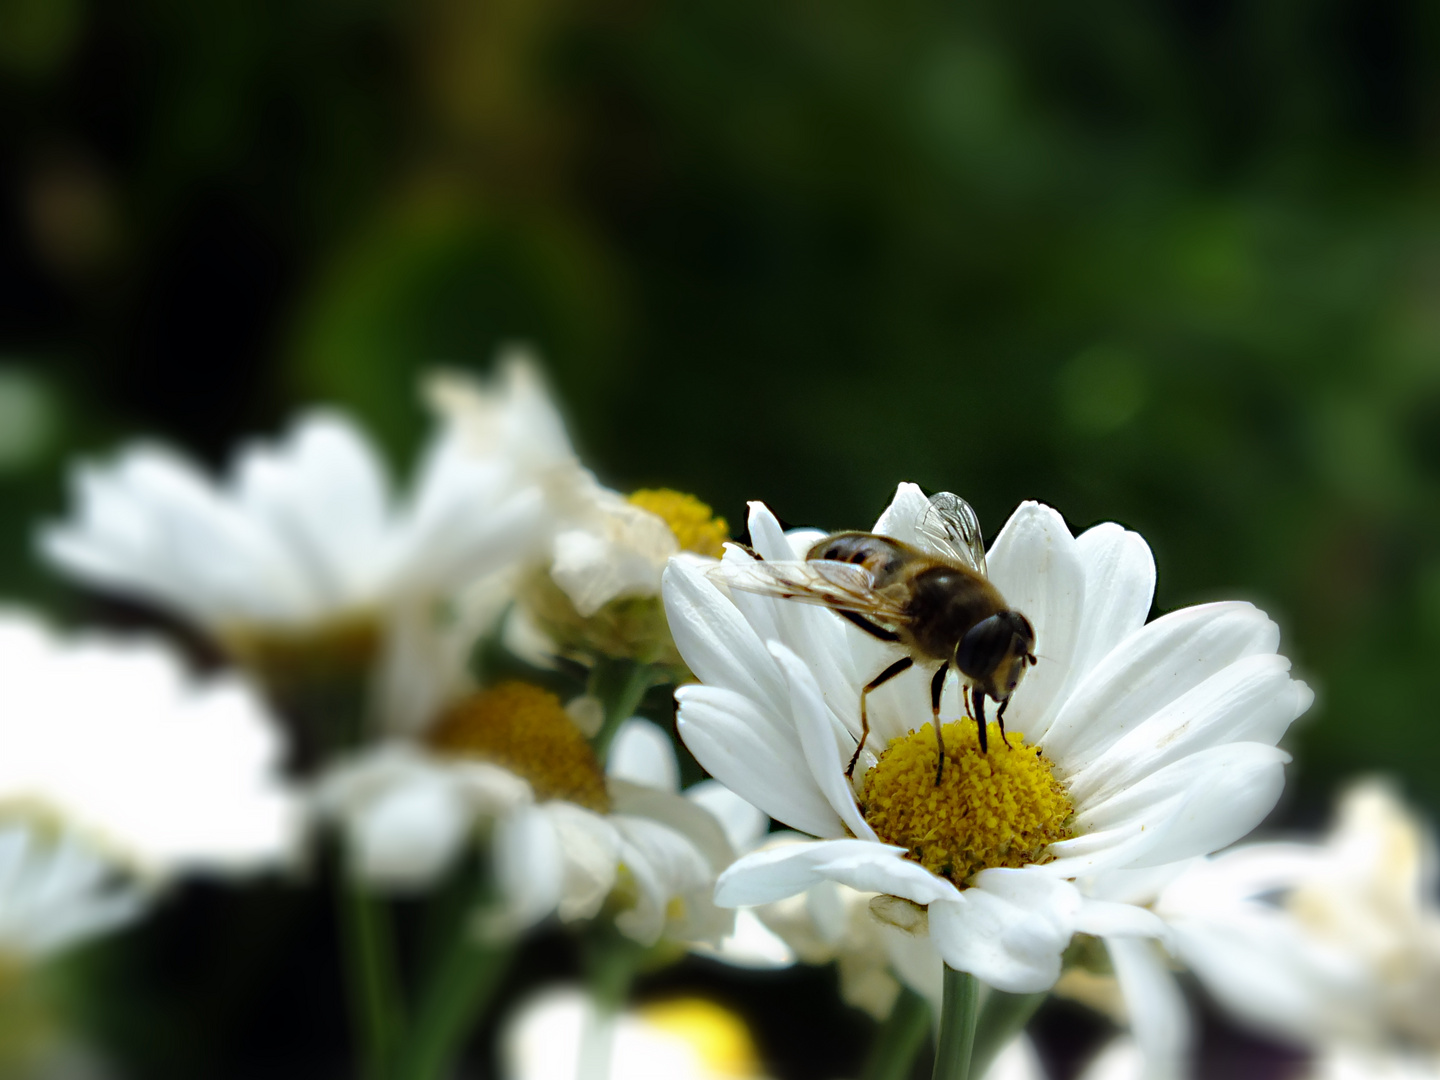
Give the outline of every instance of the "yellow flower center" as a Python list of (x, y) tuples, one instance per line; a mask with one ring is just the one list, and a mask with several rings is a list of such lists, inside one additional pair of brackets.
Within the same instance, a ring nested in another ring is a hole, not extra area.
[(757, 1051), (746, 1025), (740, 1017), (713, 1002), (697, 998), (683, 998), (649, 1004), (637, 1010), (638, 1015), (651, 1026), (681, 1039), (692, 1047), (700, 1060), (712, 1074), (740, 1078), (759, 1077), (761, 1070)]
[(484, 760), (503, 766), (529, 782), (539, 800), (562, 799), (605, 814), (609, 808), (604, 773), (591, 746), (565, 712), (558, 697), (538, 687), (519, 682), (507, 682), (469, 696), (448, 707), (428, 733), (429, 744), (443, 754)]
[(892, 741), (865, 777), (860, 803), (865, 818), (882, 841), (907, 848), (910, 858), (961, 887), (979, 870), (998, 867), (1017, 867), (1049, 861), (1048, 845), (1069, 837), (1068, 822), (1074, 809), (1040, 748), (1026, 746), (1020, 733), (1009, 733), (1010, 749), (1001, 740), (997, 723), (989, 724), (987, 754), (979, 751), (975, 723), (967, 720), (944, 724), (945, 763), (941, 784), (936, 785), (937, 749), (934, 729), (930, 724)]
[(660, 517), (672, 529), (682, 550), (718, 558), (723, 554), (723, 543), (730, 538), (726, 519), (714, 515), (711, 507), (691, 495), (669, 489), (640, 489), (627, 496), (632, 505)]

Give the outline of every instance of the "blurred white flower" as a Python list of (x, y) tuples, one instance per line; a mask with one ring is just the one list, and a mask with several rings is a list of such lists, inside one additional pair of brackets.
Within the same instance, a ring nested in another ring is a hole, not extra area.
[(715, 559), (728, 535), (726, 523), (695, 497), (668, 490), (640, 490), (627, 496), (603, 486), (574, 453), (561, 418), (533, 366), (518, 356), (509, 370), (508, 401), (472, 383), (443, 375), (430, 380), (429, 398), (465, 447), (481, 458), (499, 453), (524, 466), (525, 475), (544, 492), (548, 533), (534, 561), (537, 571), (520, 591), (520, 605), (511, 617), (510, 641), (527, 657), (541, 663), (560, 653), (587, 662), (602, 656), (673, 665), (677, 662), (658, 600), (662, 573), (671, 557), (685, 553)]
[[(1047, 990), (1060, 975), (1061, 954), (1077, 931), (1119, 939), (1164, 933), (1159, 919), (1136, 904), (1096, 898), (1106, 876), (1193, 857), (1223, 847), (1247, 833), (1273, 806), (1283, 783), (1284, 754), (1273, 745), (1310, 702), (1309, 690), (1289, 678), (1274, 624), (1248, 603), (1220, 603), (1185, 609), (1145, 625), (1154, 585), (1154, 563), (1143, 540), (1111, 523), (1073, 538), (1057, 512), (1028, 502), (1010, 518), (989, 555), (989, 575), (1008, 601), (1034, 624), (1040, 661), (1015, 694), (1006, 718), (1015, 750), (995, 744), (983, 759), (974, 749), (973, 724), (949, 728), (952, 767), (937, 790), (927, 672), (902, 675), (870, 697), (871, 735), (851, 785), (844, 771), (859, 737), (859, 690), (897, 654), (827, 610), (765, 596), (725, 592), (706, 575), (676, 560), (666, 569), (665, 602), (679, 652), (704, 684), (679, 689), (681, 737), (708, 772), (771, 816), (819, 840), (746, 855), (722, 875), (715, 896), (726, 905), (765, 905), (827, 880), (904, 900), (945, 962), (1007, 992)], [(786, 536), (764, 505), (752, 504), (749, 535), (757, 552), (769, 561), (800, 558), (819, 533)], [(874, 531), (912, 543), (929, 502), (914, 485), (902, 485)], [(870, 823), (879, 808), (913, 810), (927, 842), (896, 834), (888, 843)], [(897, 768), (876, 769), (880, 748)]]
[(629, 720), (617, 734), (604, 774), (585, 738), (552, 694), (511, 682), (454, 703), (424, 741), (385, 743), (337, 764), (320, 781), (316, 800), (321, 812), (341, 823), (354, 874), (376, 887), (399, 891), (424, 889), (439, 879), (476, 840), (489, 834), (500, 906), (483, 921), (482, 932), (496, 937), (517, 933), (554, 912), (564, 921), (593, 918), (611, 900), (618, 929), (643, 944), (652, 945), (664, 935), (680, 940), (720, 938), (732, 927), (731, 913), (715, 907), (711, 899), (715, 875), (735, 857), (722, 828), (708, 812), (678, 793), (678, 771), (668, 739), (646, 720)]
[(62, 950), (130, 922), (142, 912), (149, 896), (145, 887), (117, 872), (116, 866), (92, 847), (50, 827), (31, 822), (0, 823), (0, 968), (37, 962)]
[[(584, 992), (577, 988), (554, 988), (533, 996), (510, 1017), (501, 1036), (502, 1074), (509, 1080), (573, 1080), (582, 1075), (604, 1075), (613, 1080), (763, 1080), (764, 1074), (756, 1048), (743, 1019), (716, 1004), (699, 998), (673, 1000), (626, 1011), (613, 1018), (603, 1016)], [(608, 1068), (586, 1060), (591, 1054), (608, 1057)], [(604, 1037), (595, 1037), (604, 1027)]]
[[(477, 456), (454, 425), (442, 425), (425, 453), (411, 495), (397, 498), (378, 453), (353, 420), (335, 410), (317, 409), (303, 415), (283, 438), (242, 446), (224, 483), (215, 483), (184, 457), (162, 446), (144, 443), (125, 448), (108, 463), (80, 465), (73, 475), (74, 507), (71, 519), (42, 531), (40, 549), (55, 567), (90, 585), (149, 602), (190, 621), (241, 652), (264, 645), (268, 636), (301, 637), (347, 631), (363, 645), (364, 628), (379, 625), (396, 609), (442, 598), (473, 581), (503, 571), (528, 555), (540, 537), (544, 503), (541, 491), (506, 443), (488, 456)], [(506, 367), (491, 390), (498, 422), (515, 427), (529, 408), (527, 379), (519, 369)]]
[(1173, 946), (1209, 992), (1242, 1024), (1338, 1055), (1335, 1067), (1345, 1073), (1346, 1047), (1361, 1056), (1406, 1048), (1426, 1050), (1432, 1059), (1440, 1050), (1440, 906), (1435, 899), (1436, 861), (1432, 838), (1383, 781), (1369, 780), (1354, 784), (1340, 798), (1336, 825), (1322, 844), (1264, 843), (1246, 845), (1193, 864), (1160, 892), (1153, 908), (1173, 929)]
[(241, 872), (281, 863), (293, 857), (299, 834), (299, 802), (280, 776), (282, 745), (278, 730), (247, 683), (230, 676), (193, 680), (173, 653), (157, 643), (88, 635), (62, 640), (30, 614), (0, 611), (0, 682), (7, 690), (0, 721), (0, 818), (52, 823), (148, 879), (161, 879), (194, 871)]

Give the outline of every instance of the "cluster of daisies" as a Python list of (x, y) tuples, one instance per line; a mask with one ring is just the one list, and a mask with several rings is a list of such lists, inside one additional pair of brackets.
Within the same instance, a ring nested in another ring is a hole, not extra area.
[[(801, 560), (822, 531), (784, 530), (766, 505), (751, 504), (743, 548), (704, 503), (672, 490), (613, 492), (580, 463), (534, 365), (511, 356), (488, 382), (441, 374), (423, 387), (435, 428), (408, 488), (397, 490), (365, 432), (340, 412), (312, 410), (280, 437), (244, 445), (218, 478), (164, 445), (141, 443), (75, 468), (70, 508), (37, 537), (45, 563), (80, 586), (153, 609), (224, 662), (201, 672), (175, 642), (61, 631), (18, 607), (0, 617), (0, 1015), (50, 956), (154, 916), (174, 883), (203, 875), (237, 883), (260, 873), (315, 888), (315, 865), (337, 851), (360, 954), (373, 956), (387, 898), (462, 890), (466, 912), (433, 986), (368, 988), (361, 1001), (410, 994), (397, 1015), (357, 1010), (370, 1075), (446, 1076), (468, 1031), (489, 1006), (514, 1013), (501, 1053), (509, 1077), (762, 1077), (765, 1063), (737, 1019), (704, 1001), (626, 1007), (633, 973), (693, 953), (752, 969), (835, 963), (844, 1000), (885, 1024), (893, 1054), (912, 1055), (953, 1013), (957, 973), (979, 984), (971, 1071), (944, 1075), (1045, 1076), (1021, 1029), (1048, 993), (1064, 994), (1113, 1015), (1124, 1033), (1089, 1066), (1088, 1078), (1184, 1078), (1194, 1067), (1194, 1028), (1185, 983), (1197, 985), (1240, 1022), (1307, 1049), (1315, 1077), (1440, 1076), (1440, 931), (1428, 834), (1385, 785), (1370, 782), (1347, 792), (1324, 842), (1239, 844), (1277, 803), (1289, 756), (1276, 745), (1312, 700), (1280, 654), (1277, 626), (1249, 603), (1210, 603), (1150, 619), (1156, 566), (1142, 537), (1110, 523), (1074, 535), (1053, 508), (1021, 504), (988, 550), (988, 577), (1034, 627), (1037, 661), (1007, 705), (1007, 737), (980, 751), (956, 674), (940, 693), (948, 767), (936, 782), (931, 673), (918, 666), (868, 694), (869, 736), (861, 743), (861, 690), (901, 652), (826, 609), (729, 587), (726, 564)], [(539, 928), (556, 922), (586, 939), (591, 989), (557, 988), (522, 1007), (496, 1000), (497, 966)], [(903, 482), (872, 531), (921, 547), (928, 497)], [(0, 1058), (38, 1060), (62, 1050), (39, 1035), (13, 1047), (0, 1035)], [(683, 787), (674, 734), (709, 778)], [(384, 965), (360, 963), (351, 978), (376, 980)]]

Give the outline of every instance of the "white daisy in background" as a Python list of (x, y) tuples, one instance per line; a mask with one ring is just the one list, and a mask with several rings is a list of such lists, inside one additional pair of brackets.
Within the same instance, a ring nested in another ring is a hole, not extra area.
[(666, 489), (644, 489), (625, 495), (602, 485), (574, 452), (559, 414), (532, 365), (518, 359), (510, 370), (510, 401), (505, 402), (473, 383), (442, 376), (430, 381), (430, 400), (465, 447), (481, 459), (500, 453), (522, 464), (527, 476), (543, 489), (550, 529), (531, 574), (518, 592), (519, 604), (511, 619), (508, 640), (521, 654), (541, 664), (560, 654), (588, 663), (598, 658), (624, 659), (672, 667), (679, 665), (659, 601), (661, 576), (671, 557), (687, 554), (717, 559), (728, 536), (727, 523), (696, 497)]
[(482, 928), (491, 937), (514, 935), (555, 912), (565, 922), (597, 917), (608, 905), (619, 930), (648, 946), (665, 936), (679, 941), (720, 939), (732, 928), (732, 912), (715, 907), (711, 898), (715, 876), (735, 858), (722, 826), (707, 810), (678, 792), (678, 769), (668, 737), (647, 721), (632, 719), (620, 729), (604, 770), (572, 713), (586, 719), (588, 708), (565, 710), (553, 693), (512, 681), (455, 701), (421, 739), (385, 743), (339, 763), (320, 781), (317, 799), (321, 812), (341, 823), (353, 872), (374, 887), (396, 891), (423, 889), (438, 880), (479, 840), (489, 838), (500, 907), (486, 916)]
[[(763, 1080), (765, 1073), (755, 1044), (743, 1019), (718, 1004), (699, 998), (673, 999), (631, 1009), (612, 1019), (603, 1016), (582, 989), (556, 986), (525, 1001), (507, 1021), (501, 1037), (502, 1073), (508, 1080), (569, 1080), (588, 1075), (608, 1076), (612, 1080)], [(609, 1021), (608, 1038), (597, 1041), (592, 1035)], [(609, 1059), (600, 1065), (586, 1058), (597, 1054)]]
[[(1248, 603), (1220, 603), (1185, 609), (1146, 624), (1154, 586), (1154, 564), (1143, 540), (1111, 523), (1074, 538), (1056, 511), (1027, 502), (1011, 517), (989, 553), (989, 577), (1009, 603), (1033, 623), (1039, 662), (1014, 695), (1006, 718), (1011, 748), (993, 733), (989, 754), (979, 754), (972, 721), (947, 727), (944, 781), (938, 787), (927, 672), (905, 674), (870, 696), (871, 733), (851, 783), (844, 773), (859, 738), (859, 692), (899, 654), (828, 611), (782, 599), (725, 590), (706, 574), (677, 560), (666, 571), (665, 602), (679, 651), (703, 684), (678, 690), (681, 735), (700, 763), (720, 781), (779, 821), (818, 839), (745, 856), (721, 876), (715, 897), (727, 906), (768, 904), (827, 880), (906, 901), (911, 929), (926, 934), (946, 964), (1003, 991), (1030, 992), (1051, 988), (1061, 972), (1061, 955), (1077, 931), (1117, 940), (1164, 933), (1158, 917), (1136, 905), (1096, 898), (1097, 885), (1113, 874), (1179, 861), (1221, 848), (1249, 832), (1272, 807), (1282, 787), (1285, 755), (1273, 745), (1311, 700), (1307, 688), (1289, 678), (1274, 624)], [(801, 559), (817, 533), (787, 538), (767, 508), (752, 503), (750, 534), (755, 551), (769, 561)], [(930, 503), (914, 485), (902, 485), (874, 531), (914, 544)], [(881, 913), (900, 923), (893, 901)], [(726, 561), (752, 558), (734, 549)]]
[(8, 974), (48, 958), (65, 949), (129, 923), (145, 909), (148, 888), (119, 874), (115, 864), (83, 841), (36, 822), (12, 821), (0, 824), (0, 972)]
[(193, 680), (173, 653), (156, 643), (89, 635), (63, 641), (33, 616), (13, 611), (0, 613), (0, 682), (6, 689), (0, 720), (0, 821), (35, 822), (91, 849), (134, 876), (156, 883), (194, 872), (236, 874), (289, 863), (297, 850), (301, 821), (298, 799), (280, 777), (283, 742), (263, 706), (245, 683), (232, 677)]
[(1431, 835), (1382, 781), (1357, 782), (1341, 796), (1336, 827), (1322, 843), (1261, 843), (1245, 845), (1193, 864), (1160, 891), (1153, 909), (1171, 926), (1174, 949), (1207, 990), (1240, 1023), (1320, 1052), (1323, 1074), (1354, 1075), (1392, 1058), (1385, 1070), (1429, 1069), (1428, 1075), (1440, 1074), (1440, 908), (1435, 899), (1436, 861)]
[[(541, 540), (544, 498), (524, 464), (523, 447), (508, 442), (488, 457), (473, 454), (468, 436), (443, 425), (425, 452), (411, 495), (397, 498), (376, 449), (350, 417), (319, 408), (301, 416), (284, 438), (243, 446), (224, 482), (215, 483), (182, 455), (146, 442), (126, 448), (107, 463), (82, 465), (73, 473), (74, 507), (71, 519), (43, 530), (40, 547), (50, 564), (86, 584), (156, 605), (200, 627), (238, 656), (273, 674), (299, 662), (321, 642), (332, 659), (369, 664), (394, 615), (443, 601), (467, 584), (513, 567)], [(506, 366), (489, 394), (503, 415), (525, 416), (530, 408), (528, 379), (518, 369)]]

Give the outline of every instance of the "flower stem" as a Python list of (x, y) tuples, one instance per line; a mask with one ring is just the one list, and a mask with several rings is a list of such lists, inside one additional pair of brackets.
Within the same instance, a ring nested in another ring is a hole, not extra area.
[(603, 762), (620, 725), (634, 714), (646, 691), (654, 680), (654, 675), (649, 665), (623, 659), (601, 659), (592, 667), (587, 691), (601, 702), (604, 713), (603, 725), (591, 742), (599, 759)]
[(578, 1080), (609, 1080), (615, 1023), (628, 994), (636, 973), (645, 956), (646, 949), (609, 927), (593, 928), (582, 946), (582, 958), (594, 1010), (587, 1017), (581, 1038)]
[(1013, 994), (991, 989), (980, 1008), (972, 1057), (972, 1070), (975, 1076), (983, 1077), (998, 1055), (1018, 1032), (1022, 1030), (1047, 997), (1045, 993)]
[(907, 987), (902, 989), (894, 1004), (890, 1013), (877, 1032), (861, 1073), (861, 1080), (906, 1080), (911, 1076), (913, 1063), (932, 1022), (931, 1010), (926, 999)]
[(386, 913), (381, 904), (358, 883), (342, 882), (340, 886), (341, 928), (356, 1040), (360, 1043), (364, 1077), (378, 1080), (386, 1074), (397, 1035), (403, 1022), (396, 992), (394, 960)]
[(971, 1075), (971, 1061), (976, 1029), (979, 983), (972, 974), (957, 971), (946, 965), (944, 970), (943, 1001), (938, 1027), (938, 1044), (936, 1050), (932, 1080), (968, 1080)]
[(445, 1076), (460, 1046), (498, 987), (514, 951), (512, 943), (492, 944), (466, 935), (462, 929), (451, 942), (426, 982), (414, 1020), (399, 1048), (396, 1076), (400, 1080), (439, 1080)]

